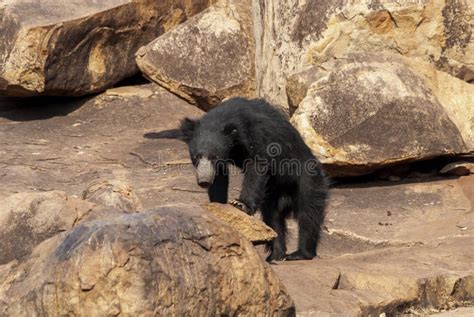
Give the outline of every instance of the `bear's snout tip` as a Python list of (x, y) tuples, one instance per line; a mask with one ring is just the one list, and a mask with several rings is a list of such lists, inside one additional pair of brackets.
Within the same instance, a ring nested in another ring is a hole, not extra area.
[(198, 181), (198, 185), (202, 188), (206, 189), (210, 187), (209, 186), (212, 184), (210, 182), (204, 181), (200, 181), (199, 183)]

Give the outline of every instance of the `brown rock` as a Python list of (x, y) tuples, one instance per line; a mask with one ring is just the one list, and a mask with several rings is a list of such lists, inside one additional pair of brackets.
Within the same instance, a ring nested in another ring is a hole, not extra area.
[(43, 241), (57, 234), (73, 227), (77, 222), (88, 214), (94, 208), (94, 204), (83, 201), (79, 197), (69, 196), (64, 192), (60, 191), (42, 192), (43, 193), (28, 192), (15, 194), (1, 201), (2, 210), (0, 213), (0, 265), (29, 254), (34, 247)]
[[(196, 205), (168, 205), (143, 213), (122, 215), (84, 223), (41, 244), (27, 261), (0, 267), (0, 312), (10, 315), (22, 316), (41, 315), (81, 315), (85, 313), (99, 315), (116, 315), (211, 316), (222, 315), (277, 316), (295, 316), (295, 308), (281, 283), (269, 266), (261, 260), (250, 242)], [(21, 274), (22, 278), (13, 278)]]
[[(310, 261), (284, 262), (272, 267), (284, 283), (295, 302), (299, 316), (378, 316), (382, 314), (389, 316), (397, 316), (412, 312), (423, 316), (428, 312), (451, 308), (461, 305), (472, 305), (474, 298), (474, 269), (472, 265), (474, 258), (474, 225), (473, 208), (474, 196), (471, 192), (474, 187), (474, 175), (455, 179), (440, 178), (421, 183), (396, 183), (379, 182), (347, 185), (333, 188), (327, 210), (326, 227), (318, 252), (319, 258)], [(297, 226), (289, 225), (289, 253), (296, 248)]]
[(448, 174), (460, 176), (466, 176), (464, 175), (474, 174), (474, 163), (470, 162), (469, 162), (459, 161), (461, 162), (456, 162), (450, 163), (443, 167), (440, 171), (441, 174)]
[(133, 189), (129, 185), (124, 182), (116, 180), (111, 181), (99, 181), (92, 184), (83, 192), (83, 198), (98, 204), (120, 210), (133, 212), (137, 211), (141, 208), (141, 204)]
[[(324, 64), (320, 70), (315, 65), (314, 70), (320, 78), (313, 84), (291, 120), (315, 153), (327, 167), (329, 173), (336, 176), (358, 175), (371, 172), (383, 166), (398, 162), (429, 158), (442, 155), (465, 153), (472, 149), (472, 120), (474, 116), (472, 108), (474, 93), (472, 86), (453, 77), (443, 78), (449, 87), (457, 87), (450, 92), (445, 88), (438, 89), (423, 70), (432, 66), (419, 61), (413, 61), (394, 54), (353, 54), (345, 58)], [(304, 82), (308, 75), (303, 74), (299, 82)], [(437, 81), (437, 87), (443, 87), (443, 83)], [(448, 94), (456, 94), (450, 101)]]
[(312, 84), (322, 77), (326, 75), (325, 71), (319, 68), (309, 66), (309, 67), (287, 78), (286, 91), (288, 98), (289, 110), (290, 116), (293, 115), (296, 110), (303, 99), (305, 98), (308, 91)]
[(307, 65), (313, 64), (320, 65), (334, 58), (341, 58), (349, 53), (362, 52), (371, 53), (391, 52), (408, 57), (421, 58), (437, 68), (465, 81), (472, 81), (474, 77), (474, 43), (472, 35), (474, 7), (472, 1), (440, 1), (428, 0), (406, 1), (349, 1), (345, 0), (329, 1), (271, 1), (257, 2), (254, 7), (255, 23), (255, 35), (257, 51), (256, 63), (258, 88), (257, 95), (265, 97), (283, 109), (289, 110), (285, 87), (287, 78), (293, 73), (302, 71)]
[(277, 234), (269, 227), (255, 217), (250, 216), (234, 207), (229, 205), (214, 203), (209, 203), (202, 206), (222, 221), (242, 234), (246, 238), (256, 244), (265, 243), (263, 242), (271, 241), (277, 237)]
[(147, 77), (176, 94), (205, 110), (209, 110), (225, 98), (238, 95), (252, 97), (255, 93), (255, 69), (254, 65), (255, 51), (252, 29), (251, 1), (247, 0), (243, 1), (224, 0), (162, 36), (141, 49), (137, 54), (137, 63), (141, 70)]
[(24, 96), (44, 94), (51, 95), (84, 95), (104, 90), (124, 78), (135, 74), (138, 70), (135, 64), (134, 55), (138, 48), (208, 6), (209, 0), (189, 1), (185, 0), (173, 1), (153, 1), (119, 0), (59, 2), (54, 0), (43, 0), (33, 3), (25, 0), (14, 0), (3, 4), (0, 8), (2, 16), (0, 27), (3, 40), (0, 46), (0, 92), (7, 95)]
[(334, 57), (343, 56), (350, 52), (392, 52), (408, 57), (420, 58), (430, 63), (438, 69), (446, 72), (465, 81), (470, 81), (474, 79), (474, 43), (471, 39), (474, 11), (474, 7), (471, 1), (430, 1), (423, 0), (410, 2), (388, 1), (372, 5), (367, 5), (360, 3), (345, 5), (340, 12), (329, 19), (327, 30), (322, 34), (322, 38), (311, 46), (308, 57), (318, 64)]
[(152, 97), (154, 93), (152, 89), (149, 89), (145, 87), (135, 86), (123, 86), (121, 87), (120, 87), (109, 89), (105, 92), (105, 96), (122, 97), (122, 98), (139, 97), (145, 99)]
[(308, 63), (304, 57), (309, 50), (311, 44), (317, 42), (326, 28), (329, 17), (335, 13), (345, 2), (344, 0), (330, 1), (307, 1), (303, 2), (270, 0), (256, 3), (253, 8), (255, 18), (256, 62), (257, 94), (267, 99), (278, 107), (288, 112), (290, 111), (285, 87), (287, 79), (292, 73), (303, 70)]

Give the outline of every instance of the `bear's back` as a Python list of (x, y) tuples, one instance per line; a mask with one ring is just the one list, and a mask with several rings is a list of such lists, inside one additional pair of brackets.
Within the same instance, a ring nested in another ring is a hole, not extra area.
[(252, 123), (264, 123), (279, 126), (285, 126), (289, 123), (284, 114), (272, 106), (263, 99), (247, 99), (240, 97), (234, 97), (223, 102), (218, 106), (209, 112), (203, 117), (203, 121), (227, 123), (242, 120), (249, 121)]

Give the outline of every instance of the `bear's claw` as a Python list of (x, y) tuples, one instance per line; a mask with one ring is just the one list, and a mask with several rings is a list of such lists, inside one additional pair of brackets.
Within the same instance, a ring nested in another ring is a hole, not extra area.
[(248, 214), (251, 214), (252, 212), (248, 206), (244, 203), (238, 200), (231, 200), (229, 203), (233, 206), (242, 211)]

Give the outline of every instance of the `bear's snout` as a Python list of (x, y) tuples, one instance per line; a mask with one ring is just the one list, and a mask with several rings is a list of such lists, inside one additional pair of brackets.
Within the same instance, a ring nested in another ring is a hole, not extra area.
[(213, 183), (215, 174), (214, 172), (214, 168), (212, 162), (212, 161), (207, 158), (201, 158), (198, 163), (197, 167), (196, 168), (196, 172), (197, 182), (199, 186), (203, 188), (207, 188)]

